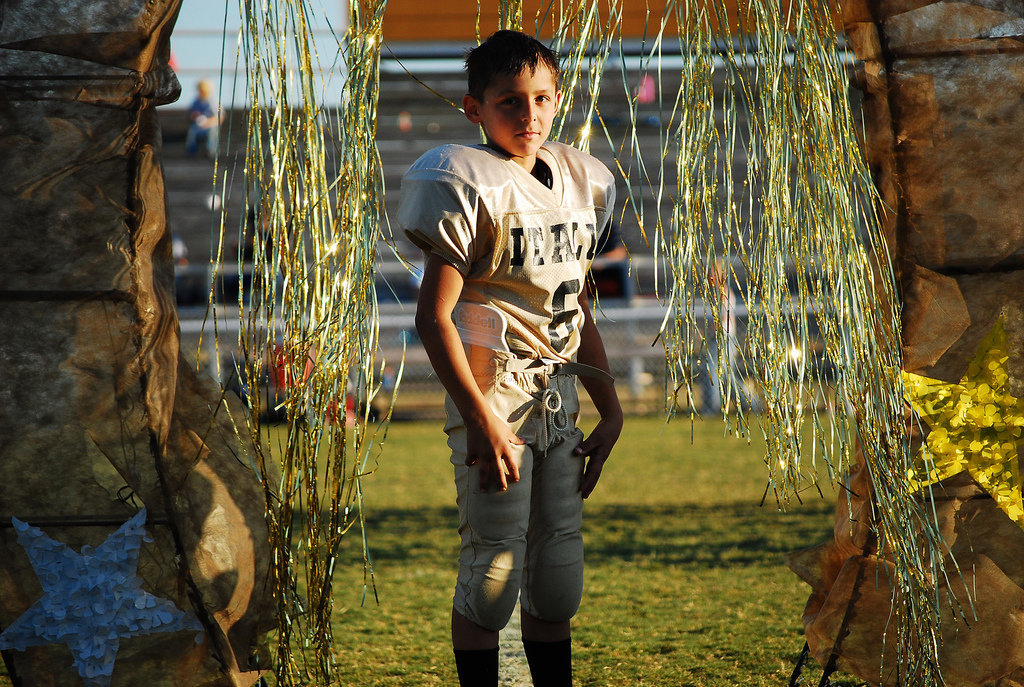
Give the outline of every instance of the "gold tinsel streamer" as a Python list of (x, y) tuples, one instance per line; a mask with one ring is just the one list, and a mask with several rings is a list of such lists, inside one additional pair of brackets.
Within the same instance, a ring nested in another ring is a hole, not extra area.
[[(749, 437), (755, 417), (768, 442), (769, 489), (782, 507), (818, 482), (819, 460), (833, 481), (846, 472), (858, 449), (871, 473), (879, 553), (893, 562), (895, 655), (884, 657), (903, 685), (937, 685), (938, 604), (934, 583), (945, 575), (937, 531), (906, 477), (912, 466), (904, 428), (897, 300), (887, 247), (880, 238), (870, 177), (861, 156), (846, 95), (847, 67), (833, 27), (834, 9), (821, 0), (794, 1), (787, 10), (776, 0), (751, 0), (737, 23), (716, 2), (670, 1), (663, 16), (650, 22), (639, 67), (662, 83), (658, 57), (670, 54), (683, 56), (680, 90), (659, 103), (663, 124), (660, 151), (641, 150), (637, 133), (638, 99), (622, 68), (632, 126), (620, 145), (604, 130), (629, 193), (626, 199), (668, 270), (658, 278), (669, 305), (662, 334), (668, 361), (667, 403), (674, 412), (700, 375), (716, 369), (722, 416), (736, 434)], [(330, 575), (338, 543), (359, 514), (358, 476), (377, 437), (345, 427), (346, 386), (354, 386), (358, 406), (372, 395), (374, 384), (373, 250), (379, 234), (380, 194), (379, 165), (373, 143), (382, 6), (352, 3), (351, 27), (340, 44), (349, 73), (335, 128), (315, 94), (316, 55), (312, 53), (305, 0), (246, 2), (244, 46), (250, 79), (251, 118), (247, 169), (258, 217), (255, 230), (256, 269), (240, 340), (247, 379), (260, 379), (270, 364), (283, 362), (289, 393), (280, 401), (289, 421), (279, 475), (258, 430), (259, 394), (251, 394), (259, 467), (266, 482), (279, 597), (278, 672), (280, 684), (327, 684), (330, 671)], [(597, 102), (607, 61), (616, 51), (621, 4), (615, 0), (566, 0), (536, 16), (534, 28), (553, 26), (555, 47), (563, 55), (563, 108), (552, 132), (586, 150), (601, 119)], [(523, 27), (521, 0), (498, 0), (500, 28)], [(338, 172), (329, 172), (324, 135), (335, 129)], [(646, 217), (639, 188), (653, 196), (658, 212)], [(313, 674), (297, 665), (300, 644), (308, 647)], [(813, 366), (824, 358), (834, 366), (828, 378)], [(681, 29), (671, 39), (667, 28), (673, 15)], [(745, 311), (749, 320), (743, 337), (737, 327)]]
[[(343, 536), (362, 518), (360, 480), (375, 444), (383, 439), (355, 409), (368, 407), (377, 383), (374, 365), (377, 339), (374, 281), (375, 251), (381, 227), (382, 182), (375, 140), (383, 2), (351, 2), (348, 29), (336, 44), (346, 72), (341, 103), (323, 103), (321, 76), (336, 55), (317, 56), (310, 29), (313, 6), (305, 0), (252, 0), (242, 3), (242, 50), (246, 59), (250, 104), (245, 169), (252, 223), (243, 230), (243, 243), (252, 242), (253, 277), (239, 297), (241, 377), (247, 382), (250, 411), (248, 426), (256, 447), (256, 464), (264, 484), (273, 559), (272, 582), (278, 605), (275, 670), (278, 685), (330, 685), (334, 644), (331, 625), (333, 605), (332, 577)], [(284, 416), (286, 435), (283, 446), (270, 446), (260, 423), (266, 391), (259, 389), (270, 375), (276, 378), (278, 395), (268, 401)]]
[[(590, 150), (591, 123), (595, 117), (605, 66), (616, 37), (621, 16), (621, 8), (617, 2), (608, 2), (603, 20), (600, 11), (602, 4), (599, 0), (570, 0), (555, 18), (551, 47), (560, 56), (563, 98), (560, 109), (552, 125), (551, 137), (569, 143), (586, 152)], [(583, 121), (575, 136), (569, 141), (566, 132), (569, 120), (574, 114)], [(586, 99), (579, 113), (573, 113), (577, 95)]]
[[(672, 207), (667, 226), (660, 215), (654, 220), (655, 245), (668, 267), (664, 287), (670, 306), (662, 332), (668, 360), (667, 401), (672, 412), (691, 396), (695, 380), (713, 370), (726, 426), (739, 436), (749, 436), (754, 418), (767, 441), (768, 488), (782, 508), (808, 488), (817, 489), (821, 469), (838, 482), (859, 452), (871, 474), (878, 553), (893, 562), (893, 630), (896, 655), (884, 657), (886, 670), (894, 669), (900, 685), (930, 685), (942, 682), (937, 661), (939, 604), (935, 582), (944, 578), (942, 542), (925, 503), (915, 497), (906, 476), (912, 464), (904, 423), (903, 386), (900, 376), (899, 311), (891, 260), (875, 214), (877, 197), (859, 146), (847, 97), (848, 71), (834, 27), (835, 8), (819, 0), (782, 4), (777, 0), (742, 2), (743, 14), (731, 18), (720, 3), (679, 0), (649, 32), (651, 47), (641, 60), (656, 66), (659, 55), (677, 51), (683, 58), (681, 85), (673, 103), (660, 102), (667, 119), (665, 144), (654, 164), (631, 135), (632, 151), (620, 150), (618, 160), (630, 158), (628, 188), (647, 186), (661, 207), (663, 198)], [(680, 28), (678, 47), (665, 45), (666, 18), (673, 12)], [(822, 360), (833, 366), (828, 375), (819, 366)], [(745, 337), (738, 329), (746, 312)]]

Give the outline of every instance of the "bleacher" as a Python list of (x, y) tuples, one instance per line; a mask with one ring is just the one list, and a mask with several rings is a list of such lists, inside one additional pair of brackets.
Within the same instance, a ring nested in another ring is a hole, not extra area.
[[(222, 131), (215, 184), (213, 160), (185, 156), (184, 145), (187, 116), (180, 103), (160, 109), (164, 138), (163, 158), (168, 196), (168, 212), (171, 231), (187, 243), (190, 264), (178, 268), (179, 309), (183, 325), (183, 351), (196, 350), (198, 325), (205, 313), (210, 284), (210, 259), (220, 249), (225, 263), (236, 263), (238, 230), (243, 219), (245, 113), (228, 111)], [(665, 310), (655, 297), (654, 250), (646, 243), (630, 210), (621, 222), (622, 240), (631, 255), (629, 303), (617, 298), (604, 298), (598, 317), (616, 375), (628, 381), (623, 387), (643, 409), (658, 409), (664, 368), (663, 349), (654, 343)], [(395, 61), (382, 65), (378, 123), (378, 143), (384, 171), (386, 212), (393, 215), (397, 210), (401, 177), (407, 167), (426, 150), (445, 142), (477, 143), (479, 139), (476, 129), (454, 107), (411, 78)], [(396, 362), (401, 357), (403, 344), (412, 343), (405, 350), (406, 370), (402, 396), (413, 406), (416, 393), (436, 393), (437, 387), (411, 326), (412, 279), (390, 246), (416, 258), (417, 252), (401, 236), (385, 236), (378, 246), (379, 257), (377, 291), (382, 313), (380, 325), (381, 344), (388, 359)], [(465, 78), (453, 60), (419, 60), (413, 57), (404, 61), (426, 85), (454, 102), (461, 102)], [(618, 70), (609, 68), (599, 108), (614, 140), (623, 140), (629, 116)], [(660, 159), (660, 118), (656, 102), (641, 110), (638, 134), (649, 165)], [(593, 140), (591, 152), (615, 170), (615, 160), (604, 137)], [(230, 304), (237, 287), (236, 269), (226, 268), (228, 284), (218, 287)], [(655, 217), (654, 196), (648, 189), (643, 198), (647, 218)], [(220, 241), (221, 206), (226, 207), (224, 241)], [(618, 189), (620, 213), (627, 194), (622, 180)]]
[[(159, 109), (164, 135), (163, 159), (168, 192), (168, 210), (172, 230), (187, 242), (192, 263), (205, 264), (216, 247), (214, 238), (220, 220), (215, 205), (228, 197), (225, 227), (235, 234), (240, 222), (244, 183), (242, 171), (246, 123), (244, 111), (228, 111), (221, 135), (221, 152), (218, 161), (218, 182), (213, 181), (213, 162), (201, 155), (189, 158), (184, 151), (184, 138), (188, 123), (183, 102)], [(384, 169), (386, 212), (393, 213), (397, 208), (400, 179), (406, 168), (425, 151), (444, 142), (478, 143), (477, 131), (454, 107), (419, 84), (393, 63), (391, 69), (382, 69), (378, 122), (378, 144)], [(654, 292), (653, 271), (647, 261), (653, 252), (643, 239), (631, 210), (626, 212), (622, 224), (623, 241), (633, 257), (637, 294), (649, 294)], [(599, 106), (614, 140), (621, 140), (627, 130), (628, 112), (621, 91), (619, 72), (609, 69)], [(656, 102), (640, 112), (639, 139), (650, 164), (657, 161), (660, 149), (659, 118)], [(454, 102), (461, 102), (465, 78), (459, 73), (416, 71), (416, 77)], [(594, 139), (591, 151), (614, 169), (616, 164), (604, 138)], [(382, 274), (392, 275), (398, 262), (383, 244), (381, 248)], [(644, 199), (648, 217), (653, 217), (654, 206), (648, 190)], [(627, 194), (625, 185), (619, 180), (620, 213)], [(411, 246), (396, 236), (398, 247), (411, 251)], [(229, 239), (224, 249), (235, 251), (235, 241)], [(224, 193), (225, 174), (228, 192)], [(417, 61), (409, 60), (413, 69)]]

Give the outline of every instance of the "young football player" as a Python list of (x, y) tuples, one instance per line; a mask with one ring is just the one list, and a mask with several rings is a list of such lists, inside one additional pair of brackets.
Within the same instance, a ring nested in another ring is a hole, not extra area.
[[(570, 622), (581, 601), (583, 575), (582, 510), (620, 433), (623, 419), (603, 344), (591, 315), (584, 282), (599, 236), (613, 213), (614, 179), (598, 160), (573, 148), (546, 141), (561, 99), (557, 58), (545, 45), (518, 31), (499, 31), (467, 55), (468, 92), (463, 101), (466, 117), (483, 128), (487, 143), (475, 146), (445, 145), (425, 153), (403, 177), (399, 224), (411, 241), (427, 254), (416, 314), (417, 330), (435, 372), (447, 391), (445, 427), (455, 469), (461, 548), (452, 617), (452, 640), (461, 685), (498, 685), (498, 635), (520, 600), (523, 642), (535, 686), (572, 683)], [(577, 376), (592, 399), (601, 419), (587, 439), (574, 425), (579, 408), (575, 384)]]

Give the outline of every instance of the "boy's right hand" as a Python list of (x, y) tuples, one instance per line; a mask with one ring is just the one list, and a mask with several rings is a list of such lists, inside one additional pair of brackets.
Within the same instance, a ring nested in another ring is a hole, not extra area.
[(467, 448), (466, 465), (473, 465), (479, 463), (479, 481), (481, 491), (487, 491), (492, 478), (502, 492), (508, 489), (509, 484), (518, 482), (520, 478), (519, 467), (519, 452), (513, 446), (522, 446), (525, 442), (516, 435), (507, 424), (496, 419), (487, 418), (481, 423), (467, 423)]

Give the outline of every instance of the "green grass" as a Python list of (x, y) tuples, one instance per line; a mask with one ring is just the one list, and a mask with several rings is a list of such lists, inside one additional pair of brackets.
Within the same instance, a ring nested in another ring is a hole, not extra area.
[[(835, 496), (811, 497), (784, 514), (771, 502), (759, 506), (766, 481), (762, 445), (724, 437), (720, 422), (678, 420), (666, 425), (660, 418), (628, 418), (623, 436), (605, 470), (597, 490), (586, 504), (585, 527), (587, 578), (584, 601), (573, 625), (576, 685), (785, 686), (803, 642), (801, 613), (810, 589), (784, 566), (785, 553), (818, 543), (830, 536)], [(458, 542), (450, 461), (439, 423), (393, 423), (374, 474), (363, 481), (378, 605), (371, 590), (364, 597), (362, 560), (357, 532), (350, 536), (335, 578), (336, 602), (335, 641), (338, 685), (456, 685), (447, 632)], [(816, 684), (821, 669), (807, 670), (803, 684)]]
[[(782, 514), (773, 503), (759, 506), (765, 483), (763, 446), (725, 437), (720, 422), (699, 422), (692, 427), (687, 420), (666, 425), (658, 418), (629, 418), (622, 439), (586, 507), (587, 580), (583, 605), (573, 625), (577, 685), (785, 685), (803, 643), (801, 612), (810, 590), (784, 566), (784, 554), (819, 542), (830, 536), (835, 498), (814, 498)], [(336, 579), (338, 685), (455, 685), (447, 628), (457, 549), (456, 516), (448, 455), (439, 424), (393, 424), (377, 472), (363, 483), (379, 605), (369, 595), (363, 604), (362, 572), (355, 540)]]

